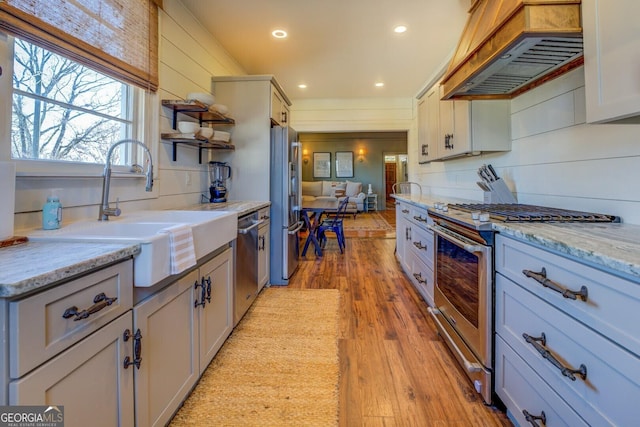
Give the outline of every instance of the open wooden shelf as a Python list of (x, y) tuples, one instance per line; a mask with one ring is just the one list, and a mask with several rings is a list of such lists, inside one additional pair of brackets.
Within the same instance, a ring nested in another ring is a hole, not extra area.
[[(216, 111), (210, 111), (207, 105), (198, 101), (168, 100), (162, 100), (162, 105), (172, 110), (172, 129), (177, 130), (177, 118), (179, 113), (199, 120), (200, 126), (204, 123), (234, 125), (235, 121), (231, 118), (224, 115)], [(173, 161), (177, 161), (177, 145), (182, 144), (199, 147), (199, 163), (202, 163), (202, 150), (206, 149), (227, 150), (233, 150), (236, 148), (231, 144), (226, 142), (209, 140), (205, 138), (192, 136), (179, 133), (162, 133), (161, 138), (173, 141)]]
[(173, 144), (173, 155), (172, 160), (177, 161), (177, 146), (180, 144), (199, 147), (199, 163), (202, 164), (202, 151), (206, 149), (207, 150), (213, 149), (218, 150), (235, 150), (234, 145), (226, 142), (209, 140), (202, 137), (187, 137), (183, 134), (173, 133), (163, 133), (160, 138), (164, 139), (171, 140)]
[(226, 124), (235, 125), (235, 120), (216, 111), (210, 111), (208, 106), (198, 101), (166, 100), (162, 100), (162, 105), (173, 110), (173, 120), (172, 125), (173, 129), (176, 129), (177, 119), (177, 114), (181, 113), (199, 120), (201, 125), (203, 123)]

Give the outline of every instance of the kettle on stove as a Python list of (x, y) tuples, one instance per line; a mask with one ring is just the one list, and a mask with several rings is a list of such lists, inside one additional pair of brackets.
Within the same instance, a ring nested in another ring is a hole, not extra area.
[(231, 167), (226, 162), (210, 161), (209, 164), (209, 169), (211, 184), (209, 189), (210, 193), (210, 202), (215, 203), (227, 202), (227, 194), (226, 181), (231, 178)]

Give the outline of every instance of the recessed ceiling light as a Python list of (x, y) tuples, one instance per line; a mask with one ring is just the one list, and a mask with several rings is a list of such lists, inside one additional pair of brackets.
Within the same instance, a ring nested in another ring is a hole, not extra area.
[(382, 82), (379, 82), (375, 83), (375, 86), (378, 87), (383, 87), (384, 85), (384, 83)]
[(394, 28), (394, 32), (399, 33), (403, 33), (407, 31), (407, 27), (403, 25), (399, 25)]
[(298, 88), (302, 89), (306, 89), (307, 87), (307, 85), (305, 84), (300, 84), (299, 83)]
[(287, 37), (287, 33), (285, 30), (279, 29), (277, 29), (271, 32), (272, 36), (276, 38), (285, 38)]

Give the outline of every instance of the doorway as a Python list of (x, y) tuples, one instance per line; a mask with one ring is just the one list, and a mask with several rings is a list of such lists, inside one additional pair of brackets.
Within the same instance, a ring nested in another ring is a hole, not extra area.
[(385, 204), (387, 209), (394, 209), (395, 200), (391, 196), (393, 193), (393, 185), (398, 182), (408, 181), (407, 160), (407, 153), (385, 153), (384, 156)]

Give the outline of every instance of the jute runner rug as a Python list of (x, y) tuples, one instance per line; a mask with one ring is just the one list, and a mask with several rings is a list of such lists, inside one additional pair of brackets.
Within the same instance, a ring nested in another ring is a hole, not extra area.
[(337, 344), (339, 297), (339, 290), (297, 290), (282, 288), (267, 288), (262, 292), (209, 366), (195, 389), (171, 422), (171, 426), (335, 426), (338, 422), (338, 387), (339, 365)]

